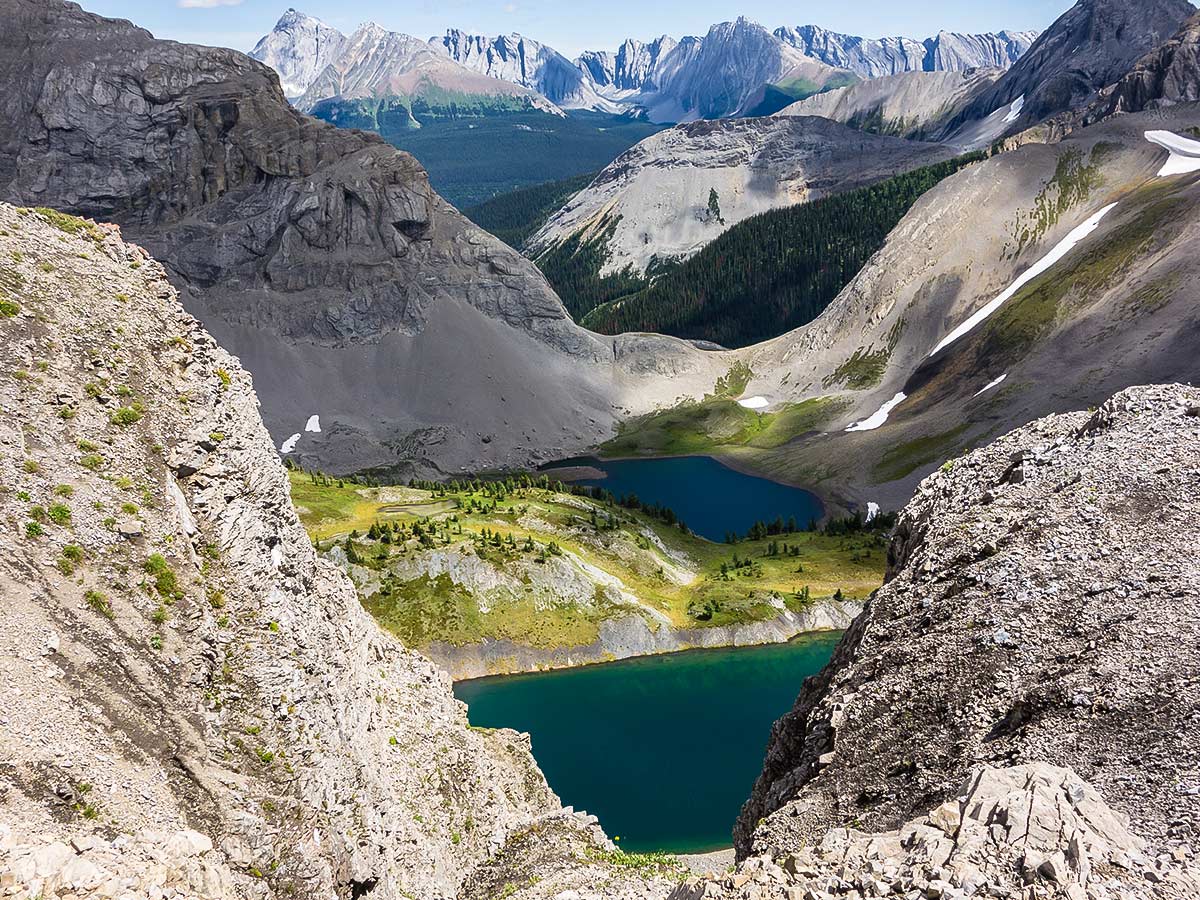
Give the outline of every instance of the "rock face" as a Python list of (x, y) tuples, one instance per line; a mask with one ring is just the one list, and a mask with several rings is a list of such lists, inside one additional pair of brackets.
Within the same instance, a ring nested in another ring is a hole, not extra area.
[(1187, 0), (1081, 0), (1048, 28), (997, 84), (963, 112), (957, 125), (985, 119), (1003, 109), (1007, 110), (993, 134), (1013, 133), (1049, 117), (1090, 103), (1096, 92), (1121, 78), (1139, 58), (1170, 38), (1195, 9)]
[[(1062, 415), (1034, 422), (961, 459), (925, 480), (900, 520), (890, 554), (890, 577), (839, 645), (829, 668), (806, 683), (793, 711), (775, 724), (764, 769), (735, 829), (739, 855), (781, 855), (805, 844), (819, 844), (849, 822), (868, 832), (914, 829), (900, 823), (965, 795), (933, 816), (925, 833), (938, 841), (983, 842), (986, 824), (1006, 821), (972, 799), (994, 777), (1001, 796), (1014, 789), (1050, 793), (1036, 804), (1083, 818), (1050, 830), (1059, 841), (1079, 829), (1086, 853), (1066, 861), (1088, 888), (1086, 857), (1101, 881), (1118, 864), (1143, 885), (1139, 870), (1156, 868), (1153, 851), (1122, 861), (1103, 848), (1097, 860), (1092, 842), (1133, 854), (1120, 820), (1102, 820), (1089, 811), (1103, 798), (1160, 851), (1179, 849), (1185, 858), (1196, 849), (1199, 745), (1192, 720), (1200, 698), (1196, 654), (1200, 636), (1200, 566), (1194, 553), (1200, 455), (1200, 390), (1177, 385), (1128, 389), (1093, 412)], [(975, 767), (1048, 764), (1076, 772), (1099, 792), (1073, 791), (1070, 773), (1037, 771), (999, 776)], [(1062, 847), (1027, 848), (1027, 861), (1041, 878), (1062, 881), (1036, 861)], [(1071, 798), (1065, 805), (1052, 799), (1057, 791)], [(934, 866), (950, 848), (930, 854)], [(1178, 888), (1169, 896), (1194, 896)]]
[(959, 111), (992, 86), (1004, 72), (995, 68), (942, 71), (910, 71), (871, 79), (847, 87), (821, 93), (792, 104), (775, 114), (779, 116), (821, 116), (859, 129), (909, 138), (935, 139)]
[[(288, 105), (271, 70), (237, 52), (158, 41), (129, 23), (92, 16), (70, 3), (5, 0), (0, 7), (11, 26), (0, 33), (0, 81), (6, 93), (0, 113), (0, 197), (117, 221), (165, 260), (187, 306), (254, 371), (267, 424), (281, 443), (315, 413), (326, 424), (320, 436), (305, 434), (296, 451), (313, 464), (340, 471), (412, 460), (427, 472), (465, 467), (522, 466), (592, 446), (609, 435), (618, 404), (634, 408), (678, 394), (675, 384), (649, 388), (617, 343), (577, 329), (535, 266), (464, 219), (430, 189), (425, 173), (412, 158), (370, 135), (333, 128), (302, 116)], [(651, 350), (669, 370), (693, 372), (701, 393), (725, 370), (681, 342), (668, 341)], [(462, 365), (462, 349), (470, 347), (473, 364)], [(438, 64), (455, 64), (425, 48)]]
[(988, 33), (971, 35), (943, 32), (923, 40), (904, 37), (891, 37), (874, 40), (837, 33), (812, 25), (776, 29), (774, 34), (788, 44), (829, 65), (850, 70), (864, 78), (871, 79), (913, 71), (948, 72), (979, 68), (995, 68), (1006, 69), (1018, 60), (1037, 38), (1037, 32), (1027, 31)]
[[(578, 234), (586, 238), (612, 228), (604, 272), (619, 271), (627, 266), (645, 272), (656, 256), (661, 260), (690, 256), (731, 226), (756, 213), (817, 198), (877, 181), (893, 174), (950, 157), (955, 152), (945, 147), (862, 133), (825, 119), (813, 117), (770, 117), (692, 123), (664, 131), (640, 142), (602, 171), (587, 189), (577, 194), (529, 240), (530, 253), (537, 254)], [(710, 190), (717, 190), (721, 214), (719, 219), (707, 213)]]
[(615, 52), (603, 51), (585, 51), (576, 62), (598, 89), (616, 92), (620, 94), (645, 90), (651, 91), (656, 88), (660, 64), (680, 42), (671, 37), (665, 35), (647, 43), (628, 38)]
[(344, 40), (339, 51), (310, 83), (296, 104), (301, 110), (312, 111), (324, 102), (401, 97), (411, 102), (413, 98), (465, 95), (465, 99), (498, 98), (548, 112), (562, 113), (535, 90), (518, 83), (497, 78), (460, 64), (445, 53), (444, 48), (401, 33), (387, 31), (375, 23), (366, 23)]
[(482, 74), (533, 89), (561, 108), (604, 109), (605, 103), (596, 93), (580, 68), (552, 48), (518, 34), (504, 35), (492, 38), (451, 28), (443, 37), (430, 39), (430, 45), (456, 62)]
[(0, 482), (0, 591), (6, 604), (0, 655), (6, 690), (0, 735), (0, 867), (7, 885), (33, 896), (155, 896), (167, 889), (205, 898), (299, 896), (457, 897), (464, 879), (536, 823), (577, 854), (610, 846), (588, 822), (561, 810), (519, 734), (471, 732), (443, 673), (378, 630), (341, 572), (317, 558), (292, 509), (285, 473), (259, 418), (249, 376), (180, 306), (162, 268), (110, 228), (0, 205), (0, 375)]
[(805, 93), (813, 93), (832, 84), (844, 84), (855, 79), (853, 75), (808, 57), (786, 44), (757, 23), (741, 18), (712, 26), (703, 39), (683, 40), (662, 59), (657, 69), (652, 92), (644, 90), (629, 102), (644, 109), (652, 122), (682, 122), (744, 114), (759, 102), (764, 85), (792, 84)]
[(1126, 818), (1112, 810), (1092, 787), (1071, 770), (1039, 762), (997, 769), (985, 764), (973, 768), (955, 797), (890, 832), (865, 832), (849, 827), (829, 829), (815, 846), (802, 846), (774, 858), (769, 855), (752, 857), (727, 876), (690, 879), (670, 894), (669, 900), (752, 900), (841, 897), (852, 898), (898, 896), (960, 900), (971, 896), (1120, 897), (1126, 900), (1193, 897), (1200, 888), (1199, 872), (1187, 854), (1148, 859), (1145, 842), (1130, 830)]
[(286, 96), (297, 99), (329, 64), (338, 57), (346, 39), (342, 33), (316, 18), (288, 9), (279, 20), (271, 32), (259, 41), (249, 55), (274, 69), (279, 74), (281, 85)]
[(1116, 114), (1169, 106), (1175, 104), (1200, 100), (1200, 13), (1187, 19), (1176, 35), (1144, 56), (1119, 81), (1103, 90), (1084, 115), (1084, 124), (1100, 120)]

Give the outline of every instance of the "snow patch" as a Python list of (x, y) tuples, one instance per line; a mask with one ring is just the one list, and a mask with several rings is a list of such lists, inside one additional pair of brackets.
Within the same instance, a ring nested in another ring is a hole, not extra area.
[(305, 426), (305, 432), (321, 433), (321, 428), (318, 414), (313, 414), (308, 419)]
[(972, 396), (974, 397), (978, 397), (984, 393), (998, 386), (1005, 381), (1007, 377), (1007, 372), (990, 382)]
[(1007, 124), (1016, 121), (1023, 109), (1026, 95), (1022, 94), (1013, 101), (1006, 116), (1004, 117), (1003, 122)]
[(1169, 151), (1169, 156), (1167, 161), (1158, 173), (1159, 177), (1182, 174), (1200, 170), (1200, 141), (1184, 138), (1169, 131), (1161, 130), (1151, 130), (1144, 133), (1145, 139)]
[(877, 429), (885, 423), (891, 411), (908, 397), (904, 392), (898, 392), (892, 399), (886, 402), (872, 415), (866, 419), (857, 422), (846, 428), (846, 432), (867, 431)]
[(764, 409), (769, 405), (769, 401), (765, 397), (759, 396), (752, 396), (752, 397), (741, 399), (737, 401), (740, 406), (749, 409)]
[(295, 449), (296, 445), (301, 437), (301, 433), (295, 433), (286, 440), (283, 443), (280, 447), (280, 453), (285, 454), (291, 453)]
[(1068, 254), (1073, 248), (1096, 229), (1102, 220), (1117, 204), (1113, 203), (1100, 210), (1072, 231), (1049, 252), (1018, 277), (1006, 290), (980, 309), (938, 343), (928, 355), (931, 357), (971, 331), (997, 311), (1001, 306), (1015, 295), (1021, 288), (1046, 271)]
[(875, 502), (867, 502), (867, 514), (865, 519), (865, 523), (869, 523), (875, 519), (879, 514), (881, 510), (879, 504)]

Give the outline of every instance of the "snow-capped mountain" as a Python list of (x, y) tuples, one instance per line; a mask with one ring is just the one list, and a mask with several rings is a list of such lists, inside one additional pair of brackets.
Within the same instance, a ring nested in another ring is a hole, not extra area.
[(260, 40), (249, 55), (275, 69), (279, 76), (285, 94), (290, 100), (303, 94), (311, 83), (340, 52), (346, 40), (343, 34), (320, 20), (289, 8), (279, 20), (271, 32)]
[(606, 105), (593, 88), (590, 80), (578, 66), (549, 46), (518, 34), (502, 35), (494, 38), (450, 28), (443, 37), (430, 38), (429, 45), (461, 65), (481, 74), (535, 90), (558, 106), (569, 108), (598, 108)]
[(935, 36), (921, 40), (905, 37), (870, 39), (833, 32), (813, 25), (776, 28), (775, 36), (805, 54), (833, 66), (849, 69), (864, 78), (874, 78), (910, 71), (959, 71), (972, 68), (1007, 68), (1023, 55), (1037, 37), (1034, 31), (1001, 31), (997, 33), (963, 34), (942, 31)]

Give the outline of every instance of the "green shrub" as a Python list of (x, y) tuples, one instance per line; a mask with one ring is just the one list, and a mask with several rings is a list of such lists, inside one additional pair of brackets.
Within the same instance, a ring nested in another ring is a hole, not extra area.
[(39, 537), (44, 534), (44, 530), (41, 525), (41, 524), (35, 521), (28, 521), (25, 527), (26, 535), (30, 537)]
[(23, 468), (26, 473), (33, 474), (40, 471), (40, 466), (38, 462), (31, 459), (26, 459), (23, 464)]
[(0, 316), (11, 318), (16, 316), (20, 309), (19, 304), (9, 299), (0, 299)]
[(63, 557), (73, 562), (81, 562), (84, 556), (84, 552), (81, 546), (74, 544), (67, 544), (62, 549), (62, 553)]
[(95, 590), (87, 590), (84, 595), (85, 601), (89, 607), (107, 618), (112, 619), (114, 615), (110, 602), (103, 594)]
[(120, 427), (127, 427), (139, 421), (143, 416), (145, 412), (145, 407), (140, 401), (136, 401), (130, 405), (118, 408), (110, 416), (110, 422)]
[(220, 382), (222, 391), (228, 390), (231, 384), (232, 379), (228, 371), (223, 368), (216, 369), (216, 374)]
[(59, 484), (54, 489), (55, 495), (63, 497), (71, 497), (74, 493), (74, 487), (68, 484)]
[(179, 586), (177, 577), (166, 560), (161, 554), (154, 553), (146, 561), (143, 567), (145, 572), (153, 578), (155, 588), (160, 596), (164, 598), (167, 602), (171, 602), (182, 599), (184, 595), (182, 590)]
[(83, 452), (93, 452), (99, 449), (98, 445), (85, 439), (79, 439), (76, 444), (78, 449)]
[(95, 453), (87, 453), (80, 460), (81, 465), (93, 471), (98, 470), (103, 466), (104, 462), (103, 457)]
[(72, 514), (70, 509), (66, 504), (60, 503), (54, 503), (49, 507), (48, 514), (51, 521), (60, 526), (66, 526), (71, 524), (72, 518)]

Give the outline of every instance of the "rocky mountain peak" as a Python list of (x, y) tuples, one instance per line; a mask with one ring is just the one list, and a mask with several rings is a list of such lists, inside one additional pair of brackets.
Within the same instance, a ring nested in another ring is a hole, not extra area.
[(962, 121), (984, 118), (1020, 100), (1018, 112), (1005, 126), (1013, 133), (1049, 117), (1090, 103), (1097, 91), (1120, 79), (1141, 57), (1169, 39), (1196, 10), (1188, 0), (1081, 0), (1053, 23), (995, 86), (962, 114)]
[(327, 65), (335, 59), (342, 49), (346, 39), (342, 33), (316, 18), (289, 8), (280, 18), (270, 33), (262, 38), (249, 55), (273, 68), (278, 73), (285, 94), (291, 98), (300, 96)]
[(814, 25), (775, 29), (774, 35), (805, 54), (830, 65), (848, 69), (865, 78), (874, 78), (914, 71), (959, 71), (974, 68), (1008, 68), (1027, 50), (1037, 36), (1035, 32), (1007, 32), (967, 35), (943, 31), (924, 40), (901, 36), (870, 39), (837, 33)]

